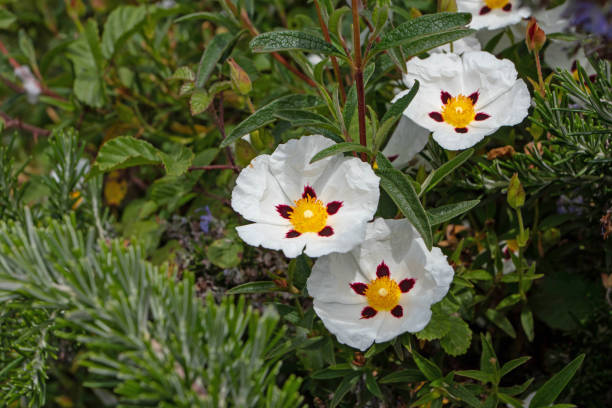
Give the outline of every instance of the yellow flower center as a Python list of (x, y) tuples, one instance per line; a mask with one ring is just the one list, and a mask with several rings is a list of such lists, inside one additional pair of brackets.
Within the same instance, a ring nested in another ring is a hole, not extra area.
[(294, 228), (294, 230), (300, 233), (313, 232), (320, 232), (326, 225), (328, 215), (326, 207), (322, 201), (307, 195), (306, 197), (296, 201), (289, 216), (289, 219)]
[(463, 128), (465, 127), (474, 120), (476, 114), (474, 109), (473, 102), (469, 97), (460, 94), (455, 97), (451, 97), (442, 108), (442, 116), (445, 122), (456, 128)]
[(491, 8), (490, 9), (502, 8), (510, 1), (508, 0), (484, 0), (485, 3), (487, 7)]
[(398, 304), (401, 294), (401, 290), (395, 280), (391, 279), (387, 276), (383, 276), (372, 281), (368, 286), (365, 293), (369, 306), (378, 311), (390, 311)]

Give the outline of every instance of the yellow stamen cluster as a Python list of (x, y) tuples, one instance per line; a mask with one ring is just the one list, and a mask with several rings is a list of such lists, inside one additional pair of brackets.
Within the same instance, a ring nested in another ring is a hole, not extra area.
[(508, 2), (509, 4), (509, 0), (484, 0), (485, 3), (487, 7), (489, 7), (490, 9), (503, 8)]
[(451, 97), (442, 108), (442, 116), (445, 122), (456, 128), (464, 128), (474, 120), (476, 114), (474, 108), (473, 101), (468, 97), (460, 94), (455, 97)]
[(294, 230), (300, 233), (313, 232), (320, 232), (326, 225), (328, 215), (326, 207), (322, 201), (307, 195), (307, 197), (296, 201), (289, 215), (289, 219), (294, 228)]
[(369, 306), (378, 311), (390, 311), (398, 304), (401, 294), (399, 286), (395, 280), (391, 279), (387, 276), (383, 276), (376, 279), (369, 284), (365, 293)]

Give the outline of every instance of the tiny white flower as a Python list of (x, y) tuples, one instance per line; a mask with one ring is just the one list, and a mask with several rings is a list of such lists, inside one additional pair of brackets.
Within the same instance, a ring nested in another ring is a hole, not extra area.
[[(390, 137), (385, 147), (382, 152), (392, 163), (394, 167), (402, 169), (412, 162), (420, 151), (424, 148), (428, 141), (429, 137), (430, 131), (418, 125), (406, 116), (402, 116), (396, 128)], [(398, 94), (396, 98), (404, 95), (407, 91)]]
[(454, 54), (435, 54), (425, 59), (413, 58), (407, 64), (407, 73), (404, 77), (404, 81), (409, 88), (417, 79), (420, 83), (419, 91), (404, 113), (417, 124), (432, 131), (434, 140), (446, 149), (457, 150), (469, 148), (502, 127), (520, 123), (527, 115), (530, 104), (530, 95), (524, 81), (517, 78), (517, 72), (512, 62), (506, 59), (500, 60), (488, 52), (465, 52), (461, 57)]
[(238, 176), (232, 195), (231, 207), (248, 220), (255, 223), (237, 227), (237, 231), (242, 240), (249, 244), (283, 251), (287, 257), (296, 257), (304, 251), (308, 256), (316, 257), (333, 252), (347, 252), (364, 240), (366, 224), (373, 216), (377, 208), (379, 196), (379, 179), (368, 164), (355, 157), (337, 155), (309, 164), (311, 159), (316, 153), (334, 144), (331, 140), (319, 135), (313, 135), (295, 139), (281, 145), (270, 155), (258, 155)]
[(417, 332), (425, 328), (431, 318), (431, 305), (441, 300), (446, 294), (453, 279), (454, 272), (439, 248), (428, 250), (419, 234), (407, 220), (387, 220), (379, 218), (368, 225), (365, 242), (346, 254), (334, 253), (318, 259), (307, 282), (308, 293), (314, 298), (314, 309), (329, 331), (335, 335), (339, 342), (364, 351), (375, 342), (379, 343), (388, 341), (405, 332)]
[(16, 68), (15, 67), (14, 74), (22, 81), (24, 90), (26, 93), (29, 103), (33, 104), (37, 103), (39, 95), (41, 94), (41, 87), (38, 81), (34, 76), (31, 71), (29, 67), (24, 65)]
[(456, 0), (458, 12), (468, 12), (472, 14), (472, 20), (468, 27), (475, 29), (494, 29), (503, 27), (517, 23), (531, 14), (529, 8), (521, 7), (521, 2), (518, 0)]
[[(481, 46), (480, 41), (474, 36), (468, 36), (470, 37), (465, 37), (451, 43), (446, 44), (442, 45), (429, 51), (430, 54), (435, 53), (452, 53), (460, 55), (466, 52), (471, 51), (481, 51)], [(451, 45), (452, 43), (452, 52), (451, 49)]]

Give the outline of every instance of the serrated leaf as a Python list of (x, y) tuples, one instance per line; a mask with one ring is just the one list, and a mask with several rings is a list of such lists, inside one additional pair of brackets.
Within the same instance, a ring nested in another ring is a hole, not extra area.
[(470, 344), (471, 344), (472, 332), (467, 323), (457, 316), (450, 316), (449, 322), (450, 328), (447, 334), (441, 338), (440, 343), (448, 355), (455, 356), (465, 354), (469, 348)]
[(415, 363), (419, 369), (425, 376), (428, 380), (432, 381), (442, 377), (442, 372), (440, 368), (435, 364), (421, 355), (413, 349), (411, 353), (412, 353), (413, 359)]
[(211, 41), (207, 45), (201, 57), (195, 83), (197, 88), (202, 88), (206, 83), (216, 66), (216, 65), (221, 59), (233, 46), (241, 33), (238, 36), (230, 33), (220, 33), (222, 34), (215, 35)]
[(259, 281), (255, 282), (251, 282), (240, 285), (226, 291), (226, 295), (240, 294), (263, 293), (272, 292), (278, 289), (277, 285), (273, 282), (269, 281)]
[(428, 215), (430, 223), (433, 226), (438, 225), (451, 220), (456, 217), (470, 210), (479, 204), (481, 200), (470, 200), (466, 201), (445, 205), (435, 208), (428, 210)]
[(338, 143), (322, 150), (313, 156), (309, 163), (313, 163), (320, 160), (330, 156), (347, 152), (362, 152), (366, 153), (371, 156), (373, 153), (366, 147), (358, 143), (350, 142), (341, 142), (343, 143)]
[(296, 31), (275, 31), (261, 34), (253, 38), (250, 43), (250, 47), (253, 52), (259, 53), (296, 50), (318, 53), (329, 55), (344, 56), (343, 52), (333, 45), (328, 43), (323, 39), (304, 32)]
[(411, 383), (423, 381), (425, 378), (420, 370), (414, 369), (404, 369), (406, 370), (397, 371), (389, 374), (383, 377), (378, 381), (382, 384), (395, 383)]
[(169, 79), (175, 80), (174, 79), (180, 80), (193, 81), (195, 80), (195, 74), (190, 68), (186, 66), (182, 66), (177, 69)]
[(420, 201), (414, 188), (403, 173), (393, 167), (389, 161), (382, 153), (378, 153), (376, 161), (379, 167), (377, 174), (381, 177), (380, 185), (390, 197), (401, 211), (417, 230), (423, 239), (426, 246), (430, 251), (433, 245), (433, 238), (428, 216)]
[(196, 89), (192, 94), (189, 101), (191, 114), (194, 116), (205, 111), (209, 107), (212, 102), (214, 98), (214, 94), (211, 94), (206, 91), (202, 89)]
[(191, 165), (195, 155), (191, 150), (183, 146), (174, 154), (168, 154), (163, 152), (159, 152), (162, 162), (168, 176), (179, 176), (183, 174), (188, 170)]
[(104, 31), (102, 37), (102, 52), (105, 58), (110, 59), (115, 52), (127, 38), (139, 29), (144, 22), (146, 17), (146, 6), (119, 6), (110, 13), (104, 25)]
[(223, 141), (220, 146), (222, 148), (229, 145), (239, 138), (257, 129), (275, 121), (275, 112), (286, 110), (294, 110), (299, 109), (312, 108), (316, 106), (320, 103), (320, 99), (314, 96), (297, 94), (285, 96), (278, 99), (259, 109), (235, 127), (229, 135)]
[(439, 339), (446, 335), (449, 331), (451, 326), (450, 323), (450, 315), (442, 312), (438, 303), (432, 307), (432, 316), (429, 323), (424, 329), (417, 333), (416, 332), (416, 337), (420, 340), (425, 340), (429, 341)]
[(94, 165), (99, 171), (106, 172), (133, 166), (144, 165), (161, 164), (161, 158), (159, 154), (159, 150), (149, 143), (145, 141), (128, 136), (122, 136), (107, 141), (100, 149)]
[(410, 57), (471, 34), (476, 31), (464, 27), (471, 21), (471, 13), (454, 13), (445, 12), (422, 16), (408, 21), (387, 32), (386, 34), (382, 36), (381, 41), (375, 46), (374, 51), (380, 51), (395, 47), (402, 46), (405, 52), (405, 57)]
[(580, 367), (585, 357), (585, 354), (581, 354), (550, 379), (537, 391), (528, 408), (543, 408), (551, 405), (567, 385)]
[(449, 174), (470, 158), (474, 152), (474, 149), (469, 149), (462, 152), (450, 160), (431, 172), (422, 184), (421, 187), (422, 194), (429, 191)]

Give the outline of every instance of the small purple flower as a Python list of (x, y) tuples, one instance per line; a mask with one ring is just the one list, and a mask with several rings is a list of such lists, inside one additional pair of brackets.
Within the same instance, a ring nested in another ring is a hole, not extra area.
[(214, 222), (214, 217), (212, 215), (208, 206), (203, 207), (197, 211), (204, 211), (207, 213), (204, 215), (200, 216), (200, 223), (199, 221), (200, 228), (204, 233), (208, 233), (210, 229), (210, 224), (213, 220)]
[(608, 1), (601, 4), (595, 1), (579, 0), (573, 2), (567, 9), (565, 15), (570, 17), (570, 24), (581, 28), (584, 32), (599, 35), (608, 39), (612, 39), (612, 7)]
[(558, 214), (567, 214), (582, 215), (584, 211), (584, 200), (582, 196), (578, 196), (573, 198), (570, 198), (565, 195), (561, 195), (557, 201), (557, 210)]

